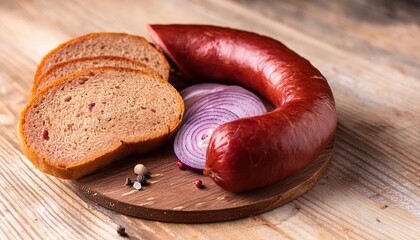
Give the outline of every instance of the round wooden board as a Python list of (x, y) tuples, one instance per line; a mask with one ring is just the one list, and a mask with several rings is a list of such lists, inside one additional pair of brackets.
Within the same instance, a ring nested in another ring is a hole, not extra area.
[[(237, 194), (225, 191), (217, 185), (208, 177), (193, 173), (189, 171), (178, 169), (175, 164), (177, 160), (172, 150), (172, 144), (170, 143), (156, 151), (145, 155), (132, 156), (125, 160), (116, 163), (95, 173), (74, 182), (75, 186), (90, 199), (99, 204), (120, 213), (146, 219), (169, 222), (186, 223), (198, 223), (224, 221), (247, 217), (271, 210), (294, 199), (309, 190), (324, 174), (332, 158), (334, 143), (333, 139), (315, 161), (297, 173), (275, 184), (265, 188), (244, 193)], [(133, 171), (134, 166), (139, 163), (144, 164), (151, 171), (151, 176), (148, 180), (150, 184), (141, 190), (136, 190), (131, 186), (125, 186), (125, 179), (128, 177), (134, 180), (136, 176)], [(194, 183), (195, 179), (201, 179), (205, 187), (201, 189), (195, 187)]]

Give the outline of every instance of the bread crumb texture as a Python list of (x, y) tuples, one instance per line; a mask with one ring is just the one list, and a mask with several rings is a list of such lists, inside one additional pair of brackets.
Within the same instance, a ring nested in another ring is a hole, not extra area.
[(55, 81), (61, 78), (76, 72), (89, 68), (110, 66), (114, 67), (118, 67), (134, 69), (148, 71), (155, 71), (146, 65), (139, 62), (122, 57), (110, 56), (99, 56), (95, 57), (91, 57), (79, 58), (70, 60), (57, 64), (53, 66), (39, 77), (34, 83), (32, 91), (33, 96), (44, 88), (50, 85)]
[(91, 68), (61, 79), (44, 89), (33, 97), (22, 113), (20, 123), (21, 145), (23, 150), (30, 160), (42, 171), (63, 178), (78, 178), (129, 154), (145, 152), (160, 146), (170, 138), (178, 128), (181, 123), (184, 107), (182, 99), (178, 92), (167, 82), (163, 80), (158, 76), (144, 71), (112, 67)]
[(35, 74), (35, 82), (44, 73), (53, 66), (69, 60), (87, 57), (104, 56), (117, 56), (140, 62), (152, 68), (160, 74), (163, 79), (167, 80), (169, 75), (169, 65), (162, 53), (151, 45), (147, 40), (142, 37), (124, 33), (93, 33), (73, 39), (60, 45), (51, 51), (44, 57), (39, 65)]

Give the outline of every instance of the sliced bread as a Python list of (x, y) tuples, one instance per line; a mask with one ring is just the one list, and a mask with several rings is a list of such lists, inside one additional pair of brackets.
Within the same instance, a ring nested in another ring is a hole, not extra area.
[(92, 33), (71, 40), (60, 45), (48, 53), (42, 60), (38, 66), (35, 75), (35, 81), (50, 68), (55, 65), (72, 59), (78, 58), (100, 56), (118, 56), (123, 57), (143, 63), (155, 70), (161, 75), (163, 79), (167, 80), (169, 76), (169, 65), (162, 53), (151, 45), (147, 40), (139, 36), (122, 33)]
[(111, 67), (103, 67), (83, 70), (58, 80), (35, 95), (22, 112), (19, 125), (20, 143), (23, 151), (36, 167), (46, 173), (65, 179), (76, 179), (104, 166), (129, 154), (145, 152), (158, 147), (168, 140), (180, 125), (184, 109), (183, 101), (180, 95), (168, 82), (161, 79), (157, 73), (152, 73), (139, 70)]
[(149, 71), (155, 71), (146, 65), (139, 62), (128, 59), (123, 57), (109, 56), (98, 56), (96, 57), (89, 57), (73, 59), (55, 65), (49, 69), (36, 80), (33, 87), (32, 91), (32, 95), (34, 95), (38, 92), (58, 79), (66, 76), (81, 70), (89, 68), (109, 66), (114, 67), (119, 67), (135, 69)]

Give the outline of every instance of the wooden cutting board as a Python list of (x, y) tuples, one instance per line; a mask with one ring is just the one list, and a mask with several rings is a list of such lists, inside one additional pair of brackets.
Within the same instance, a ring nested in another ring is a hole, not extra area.
[[(309, 190), (324, 174), (331, 160), (334, 144), (333, 140), (324, 150), (317, 159), (305, 168), (284, 180), (263, 189), (237, 194), (225, 191), (217, 185), (208, 177), (185, 170), (180, 170), (176, 165), (177, 159), (173, 152), (171, 143), (149, 154), (133, 156), (123, 161), (118, 162), (100, 171), (73, 182), (76, 187), (91, 200), (105, 207), (120, 213), (146, 219), (169, 222), (190, 223), (216, 222), (243, 218), (271, 210), (294, 199)], [(140, 162), (149, 169), (151, 176), (148, 180), (150, 184), (137, 191), (131, 186), (125, 186), (125, 179), (129, 177), (134, 180), (136, 176), (133, 171), (134, 166)], [(202, 179), (204, 186), (201, 190), (194, 185), (195, 179)]]

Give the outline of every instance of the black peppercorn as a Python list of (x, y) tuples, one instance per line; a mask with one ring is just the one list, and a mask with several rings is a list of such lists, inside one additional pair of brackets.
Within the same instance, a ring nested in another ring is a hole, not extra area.
[(145, 175), (138, 175), (137, 177), (137, 181), (143, 185), (145, 185), (147, 183), (147, 179)]

